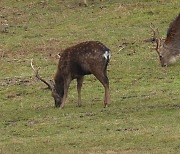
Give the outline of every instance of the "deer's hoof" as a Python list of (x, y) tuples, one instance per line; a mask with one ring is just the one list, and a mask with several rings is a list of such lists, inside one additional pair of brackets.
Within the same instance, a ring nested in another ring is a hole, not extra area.
[(55, 108), (60, 108), (60, 105), (55, 105)]
[(106, 108), (110, 106), (110, 104), (105, 104), (104, 108)]
[(64, 106), (60, 106), (60, 109), (64, 109)]

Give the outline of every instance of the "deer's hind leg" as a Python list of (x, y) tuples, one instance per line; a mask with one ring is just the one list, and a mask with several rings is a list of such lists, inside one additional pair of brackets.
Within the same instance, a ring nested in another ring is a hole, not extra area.
[(98, 71), (94, 73), (93, 73), (97, 79), (101, 82), (104, 87), (105, 91), (104, 102), (104, 107), (108, 107), (110, 104), (110, 95), (109, 84), (109, 80), (106, 74), (107, 74), (106, 70), (104, 71)]

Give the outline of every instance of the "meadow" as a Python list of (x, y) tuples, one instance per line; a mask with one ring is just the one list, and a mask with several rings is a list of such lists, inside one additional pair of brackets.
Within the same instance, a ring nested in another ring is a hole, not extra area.
[[(159, 61), (156, 51), (154, 50), (155, 44), (151, 42), (145, 41), (152, 38), (152, 32), (149, 25), (152, 23), (159, 28), (160, 35), (165, 38), (169, 24), (179, 13), (180, 4), (178, 0), (106, 0), (93, 2), (89, 0), (89, 7), (79, 6), (77, 2), (72, 0), (35, 0), (31, 1), (27, 0), (0, 0), (0, 58), (0, 154), (33, 153), (60, 153), (64, 154), (69, 153), (87, 154), (99, 153), (114, 154), (119, 153), (132, 154), (150, 153), (163, 154), (170, 153), (175, 154), (180, 153), (180, 75), (179, 71), (180, 59), (174, 64), (168, 67), (161, 67)], [(47, 80), (53, 79), (55, 73), (57, 68), (58, 60), (57, 54), (67, 47), (89, 40), (96, 40), (101, 42), (111, 49), (112, 55), (108, 68), (108, 76), (110, 80), (111, 100), (111, 105), (107, 108), (103, 108), (103, 103), (104, 89), (100, 83), (93, 75), (86, 76), (82, 90), (82, 107), (77, 107), (77, 98), (76, 81), (72, 82), (70, 87), (67, 101), (64, 109), (55, 108), (53, 99), (50, 92), (44, 84), (39, 81), (34, 77), (30, 62), (33, 57), (35, 67), (40, 67), (40, 75)]]

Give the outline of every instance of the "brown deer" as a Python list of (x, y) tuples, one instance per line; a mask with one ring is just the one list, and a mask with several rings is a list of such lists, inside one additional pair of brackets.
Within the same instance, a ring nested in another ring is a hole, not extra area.
[(180, 55), (180, 13), (176, 18), (170, 25), (168, 30), (167, 33), (166, 39), (163, 41), (158, 35), (158, 29), (154, 29), (156, 28), (153, 26), (151, 26), (151, 28), (153, 31), (153, 38), (155, 41), (157, 45), (156, 46), (156, 50), (159, 56), (161, 65), (162, 67), (167, 66), (175, 62), (177, 57)]
[(39, 69), (35, 69), (31, 60), (31, 65), (35, 73), (35, 76), (40, 80), (46, 84), (52, 92), (52, 95), (54, 99), (55, 103), (55, 107), (59, 107), (63, 108), (64, 107), (68, 92), (68, 90), (70, 83), (73, 79), (77, 80), (78, 101), (78, 105), (80, 108), (81, 104), (81, 89), (84, 77), (86, 75), (92, 74), (101, 82), (105, 89), (105, 95), (104, 106), (107, 107), (110, 105), (110, 97), (109, 84), (109, 80), (107, 76), (107, 68), (111, 55), (110, 50), (106, 46), (99, 42), (95, 41), (87, 41), (89, 42), (84, 42), (68, 48), (58, 54), (60, 58), (59, 59), (58, 68), (54, 78), (55, 83), (52, 81), (48, 82), (41, 78), (38, 73)]

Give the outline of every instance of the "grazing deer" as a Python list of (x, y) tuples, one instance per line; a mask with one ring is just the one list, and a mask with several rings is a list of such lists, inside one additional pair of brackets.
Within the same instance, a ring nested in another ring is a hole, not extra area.
[(68, 48), (63, 51), (59, 55), (59, 59), (58, 68), (54, 78), (55, 83), (52, 81), (48, 82), (41, 78), (38, 73), (39, 70), (34, 68), (34, 67), (31, 60), (31, 65), (35, 73), (35, 76), (40, 80), (46, 84), (52, 92), (52, 95), (54, 99), (55, 103), (55, 107), (59, 107), (63, 108), (64, 107), (68, 92), (68, 90), (70, 83), (73, 79), (77, 80), (78, 101), (78, 105), (80, 108), (81, 104), (81, 89), (83, 81), (84, 75), (87, 75), (92, 74), (101, 82), (105, 89), (105, 94), (104, 107), (108, 107), (110, 103), (110, 101), (109, 80), (107, 76), (107, 67), (111, 56), (110, 51), (106, 46), (99, 42), (95, 41), (87, 41), (89, 42), (84, 42)]
[(171, 23), (167, 32), (167, 36), (164, 42), (158, 35), (158, 29), (154, 29), (156, 28), (151, 26), (151, 28), (153, 31), (153, 37), (156, 42), (157, 46), (156, 45), (156, 50), (159, 56), (161, 65), (162, 67), (167, 66), (175, 62), (177, 57), (180, 55), (180, 13), (172, 23)]

